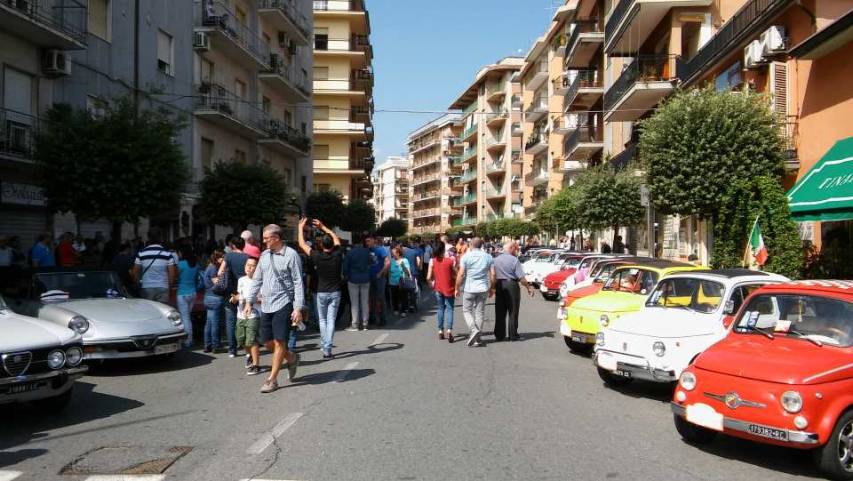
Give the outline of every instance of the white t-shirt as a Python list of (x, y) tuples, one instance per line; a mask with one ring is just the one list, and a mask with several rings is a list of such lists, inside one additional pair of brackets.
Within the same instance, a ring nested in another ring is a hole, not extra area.
[[(243, 318), (243, 311), (245, 304), (244, 300), (248, 297), (253, 280), (247, 276), (244, 276), (239, 279), (238, 278), (237, 291), (240, 297), (240, 300), (238, 304), (238, 317)], [(259, 302), (256, 302), (249, 317), (251, 319), (257, 318), (258, 314)]]
[(168, 268), (176, 264), (174, 256), (168, 251), (158, 244), (152, 244), (139, 251), (135, 259), (135, 265), (140, 266), (141, 282), (141, 288), (169, 288)]

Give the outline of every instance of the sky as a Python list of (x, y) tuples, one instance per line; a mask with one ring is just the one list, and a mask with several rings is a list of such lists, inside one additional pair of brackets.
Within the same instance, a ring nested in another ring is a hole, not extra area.
[(374, 50), (375, 87), (374, 92), (375, 109), (374, 124), (375, 131), (374, 152), (378, 165), (384, 162), (388, 156), (405, 154), (407, 134), (437, 117), (440, 113), (419, 114), (387, 112), (382, 110), (446, 111), (449, 106), (473, 81), (480, 68), (507, 56), (524, 56), (536, 38), (545, 32), (560, 0), (434, 0), (427, 2), (408, 0), (366, 0), (371, 22), (371, 40)]

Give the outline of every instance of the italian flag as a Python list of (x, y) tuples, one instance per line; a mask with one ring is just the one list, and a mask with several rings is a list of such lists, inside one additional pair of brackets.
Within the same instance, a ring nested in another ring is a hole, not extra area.
[(765, 245), (758, 220), (756, 219), (749, 237), (749, 247), (753, 258), (758, 266), (763, 266), (766, 262), (768, 258), (768, 252)]

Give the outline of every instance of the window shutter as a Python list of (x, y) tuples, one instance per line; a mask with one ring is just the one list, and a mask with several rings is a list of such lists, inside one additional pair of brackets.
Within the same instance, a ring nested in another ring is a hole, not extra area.
[(161, 30), (158, 30), (157, 57), (158, 60), (167, 64), (171, 64), (171, 37), (167, 34)]
[(780, 121), (784, 121), (788, 113), (788, 89), (787, 66), (786, 62), (772, 62), (770, 65), (769, 93), (771, 94), (771, 110), (779, 117)]

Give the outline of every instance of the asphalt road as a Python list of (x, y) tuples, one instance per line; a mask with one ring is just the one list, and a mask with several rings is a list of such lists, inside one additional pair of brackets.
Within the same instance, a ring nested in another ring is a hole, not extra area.
[[(399, 321), (388, 329), (336, 334), (336, 359), (323, 362), (314, 334), (300, 341), (303, 361), (296, 381), (270, 395), (258, 392), (264, 376), (246, 377), (242, 359), (184, 351), (169, 361), (120, 363), (95, 369), (78, 384), (71, 404), (63, 415), (46, 416), (27, 406), (3, 407), (0, 411), (0, 480), (82, 480), (90, 478), (57, 474), (68, 465), (107, 473), (114, 468), (144, 463), (173, 447), (192, 448), (165, 471), (165, 478), (138, 478), (146, 480), (230, 481), (252, 478), (270, 480), (639, 480), (782, 480), (816, 478), (808, 453), (724, 439), (701, 449), (684, 443), (674, 429), (668, 403), (669, 387), (635, 384), (620, 392), (604, 387), (588, 358), (570, 354), (556, 329), (555, 304), (537, 296), (523, 299), (521, 341), (468, 349), (461, 336), (467, 332), (459, 307), (456, 311), (459, 341), (451, 345), (436, 338), (432, 309)], [(491, 303), (486, 314), (493, 320)]]

